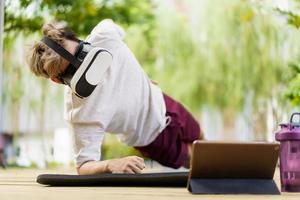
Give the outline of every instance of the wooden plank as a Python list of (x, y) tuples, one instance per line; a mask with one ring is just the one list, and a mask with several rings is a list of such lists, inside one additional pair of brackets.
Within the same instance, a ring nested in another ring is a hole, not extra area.
[[(141, 200), (151, 200), (155, 199), (172, 200), (182, 199), (221, 200), (241, 200), (239, 199), (247, 200), (251, 199), (259, 200), (272, 199), (292, 200), (300, 198), (300, 193), (283, 193), (279, 196), (263, 195), (193, 195), (188, 192), (186, 188), (158, 188), (124, 187), (49, 187), (40, 185), (35, 182), (36, 176), (41, 173), (67, 173), (67, 171), (52, 171), (22, 170), (0, 170), (0, 200), (20, 200), (24, 199), (37, 200), (57, 200), (61, 199), (66, 200), (83, 200), (96, 199), (127, 200), (127, 199), (134, 200), (136, 199)], [(279, 186), (279, 173), (277, 169), (275, 176), (275, 180)]]

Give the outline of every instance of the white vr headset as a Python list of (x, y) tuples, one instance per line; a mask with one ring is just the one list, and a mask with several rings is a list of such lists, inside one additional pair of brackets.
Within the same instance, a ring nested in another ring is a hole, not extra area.
[(103, 78), (104, 74), (111, 65), (112, 61), (112, 54), (103, 48), (95, 47), (86, 42), (80, 41), (74, 56), (57, 43), (48, 37), (44, 37), (41, 41), (65, 59), (70, 62), (70, 63), (64, 72), (58, 75), (58, 77), (63, 84), (69, 85), (72, 90), (77, 96), (81, 98), (85, 98), (89, 96), (94, 90), (99, 83)]

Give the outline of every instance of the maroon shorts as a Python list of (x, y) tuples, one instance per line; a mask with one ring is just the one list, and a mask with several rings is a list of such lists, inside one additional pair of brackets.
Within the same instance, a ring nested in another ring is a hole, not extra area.
[(157, 161), (162, 165), (174, 168), (178, 168), (182, 166), (187, 162), (189, 158), (188, 151), (188, 144), (192, 143), (195, 140), (199, 139), (200, 133), (200, 127), (198, 123), (188, 111), (181, 104), (170, 97), (164, 94), (163, 95), (166, 106), (166, 116), (170, 116), (171, 120), (167, 127), (161, 132), (153, 142), (146, 146), (140, 147), (134, 147), (138, 150), (145, 156)]

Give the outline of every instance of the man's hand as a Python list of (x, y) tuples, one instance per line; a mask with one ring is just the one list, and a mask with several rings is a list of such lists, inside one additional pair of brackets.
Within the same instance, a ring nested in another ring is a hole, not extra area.
[(144, 159), (137, 156), (129, 156), (127, 157), (123, 157), (125, 158), (107, 160), (107, 170), (112, 173), (128, 173), (130, 174), (141, 173), (141, 172), (145, 167)]

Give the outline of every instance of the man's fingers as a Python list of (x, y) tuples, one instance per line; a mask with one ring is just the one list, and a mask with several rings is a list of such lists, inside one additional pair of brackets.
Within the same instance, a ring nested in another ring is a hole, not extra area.
[(144, 162), (144, 159), (140, 157), (136, 156), (136, 159), (142, 162)]
[(145, 167), (144, 159), (140, 157), (135, 156), (134, 160), (135, 160), (137, 164), (140, 169), (144, 169)]
[(132, 169), (133, 172), (134, 170), (134, 173), (141, 173), (142, 168), (141, 170), (137, 165), (137, 163), (132, 163), (128, 166)]
[(124, 172), (124, 173), (131, 174), (135, 174), (136, 173), (131, 167), (127, 167), (125, 171)]
[(140, 157), (136, 156), (132, 156), (128, 157), (134, 160), (138, 160), (144, 162), (144, 159)]
[(135, 160), (134, 163), (134, 165), (140, 169), (141, 170), (142, 170), (146, 167), (145, 166), (144, 162), (139, 161)]

